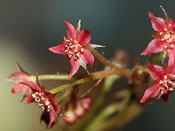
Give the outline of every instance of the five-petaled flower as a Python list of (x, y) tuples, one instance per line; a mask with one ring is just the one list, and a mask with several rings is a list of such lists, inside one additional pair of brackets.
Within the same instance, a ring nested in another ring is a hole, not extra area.
[(50, 51), (56, 53), (64, 55), (67, 55), (70, 61), (71, 67), (71, 71), (69, 75), (69, 77), (72, 77), (78, 70), (80, 66), (81, 65), (88, 73), (87, 69), (86, 64), (90, 64), (91, 68), (93, 66), (94, 62), (94, 57), (90, 51), (88, 50), (91, 48), (99, 47), (103, 47), (104, 46), (97, 45), (93, 45), (89, 44), (91, 39), (91, 35), (90, 31), (89, 31), (85, 29), (80, 31), (80, 21), (79, 21), (77, 26), (76, 29), (73, 25), (66, 21), (63, 21), (64, 23), (67, 27), (67, 33), (68, 34), (64, 35), (64, 41), (60, 44), (57, 46), (56, 46), (49, 48)]
[(160, 98), (161, 96), (166, 103), (168, 100), (168, 96), (170, 92), (174, 91), (175, 87), (175, 68), (174, 63), (170, 63), (170, 61), (169, 60), (168, 68), (165, 69), (160, 66), (156, 65), (152, 65), (149, 63), (148, 62), (148, 67), (150, 71), (150, 75), (154, 81), (153, 84), (153, 86), (149, 88), (145, 91), (144, 96), (141, 98), (140, 103), (144, 103), (148, 98), (156, 98), (156, 100)]
[(11, 74), (8, 78), (8, 80), (13, 82), (15, 83), (11, 91), (12, 93), (16, 93), (19, 92), (23, 93), (23, 97), (22, 100), (25, 100), (23, 99), (31, 95), (32, 93), (32, 91), (28, 86), (24, 85), (18, 83), (26, 81), (32, 81), (32, 79), (30, 75), (22, 69), (22, 68), (17, 62), (17, 65), (20, 71), (19, 72), (15, 72)]
[(40, 85), (38, 81), (38, 79), (37, 77), (36, 83), (29, 81), (20, 82), (21, 86), (22, 85), (28, 86), (32, 91), (32, 94), (30, 95), (26, 101), (26, 103), (31, 103), (35, 102), (38, 103), (40, 109), (44, 110), (45, 112), (49, 114), (49, 123), (48, 127), (49, 129), (54, 121), (55, 123), (57, 116), (57, 114), (60, 113), (60, 108), (58, 106), (57, 102), (54, 98), (55, 94), (52, 94), (46, 91), (45, 92), (45, 87)]
[(175, 23), (173, 19), (169, 19), (167, 14), (163, 8), (163, 10), (165, 17), (165, 21), (163, 18), (157, 17), (155, 17), (150, 11), (148, 14), (152, 24), (153, 29), (157, 32), (156, 33), (152, 33), (152, 37), (153, 36), (156, 38), (152, 40), (147, 47), (141, 54), (142, 55), (148, 55), (148, 54), (164, 52), (164, 55), (165, 57), (168, 52), (169, 59), (170, 61), (174, 61), (175, 59)]

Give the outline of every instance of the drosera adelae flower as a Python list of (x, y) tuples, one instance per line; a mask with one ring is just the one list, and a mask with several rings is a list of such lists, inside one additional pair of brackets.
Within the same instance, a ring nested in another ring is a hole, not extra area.
[(28, 81), (20, 82), (21, 86), (22, 85), (28, 86), (32, 91), (32, 94), (30, 95), (26, 101), (26, 103), (31, 103), (36, 102), (38, 104), (39, 108), (43, 110), (49, 117), (49, 121), (48, 128), (50, 128), (53, 122), (54, 124), (55, 120), (56, 122), (57, 116), (60, 112), (60, 108), (58, 106), (57, 102), (54, 98), (56, 94), (52, 94), (49, 92), (45, 91), (45, 87), (40, 85), (38, 80), (38, 76), (36, 74), (36, 83), (32, 82), (33, 81)]
[(175, 23), (173, 19), (171, 17), (170, 20), (164, 8), (161, 5), (161, 7), (163, 11), (165, 16), (165, 20), (162, 18), (154, 16), (150, 11), (148, 14), (148, 15), (151, 21), (153, 29), (157, 32), (155, 33), (151, 33), (153, 37), (155, 37), (156, 38), (152, 40), (147, 47), (141, 54), (142, 55), (148, 55), (148, 54), (164, 52), (164, 58), (168, 53), (169, 59), (169, 60), (174, 61), (175, 57)]
[(71, 71), (69, 75), (69, 77), (72, 77), (78, 70), (80, 66), (81, 65), (88, 73), (87, 69), (86, 64), (90, 64), (91, 68), (93, 66), (94, 62), (94, 57), (90, 51), (93, 48), (99, 47), (103, 47), (105, 46), (91, 44), (90, 45), (91, 35), (90, 31), (85, 29), (80, 31), (81, 24), (81, 20), (80, 19), (76, 28), (70, 23), (66, 21), (63, 20), (63, 22), (67, 27), (67, 34), (64, 34), (64, 41), (60, 44), (57, 46), (56, 46), (49, 48), (50, 51), (54, 53), (65, 55), (67, 56), (70, 61), (71, 67)]
[(19, 93), (17, 92), (23, 93), (23, 97), (21, 101), (25, 100), (23, 99), (31, 95), (32, 93), (32, 91), (28, 86), (19, 84), (21, 82), (27, 81), (31, 81), (33, 80), (30, 74), (25, 71), (24, 70), (17, 61), (16, 63), (19, 70), (19, 72), (15, 72), (10, 75), (9, 74), (8, 81), (10, 81), (14, 82), (13, 88), (12, 88), (11, 92), (14, 93)]
[(170, 62), (169, 60), (168, 66), (165, 70), (163, 67), (156, 65), (152, 65), (149, 63), (148, 62), (148, 67), (150, 72), (149, 73), (152, 78), (154, 81), (152, 87), (149, 87), (145, 92), (143, 96), (140, 101), (140, 103), (144, 103), (148, 98), (155, 98), (155, 100), (159, 99), (161, 96), (166, 103), (168, 100), (168, 96), (173, 90), (174, 92), (175, 86), (175, 64)]

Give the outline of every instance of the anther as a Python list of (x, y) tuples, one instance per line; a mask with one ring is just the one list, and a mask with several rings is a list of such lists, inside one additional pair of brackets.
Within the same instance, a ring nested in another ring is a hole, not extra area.
[(167, 75), (166, 76), (165, 74), (164, 79), (167, 79)]

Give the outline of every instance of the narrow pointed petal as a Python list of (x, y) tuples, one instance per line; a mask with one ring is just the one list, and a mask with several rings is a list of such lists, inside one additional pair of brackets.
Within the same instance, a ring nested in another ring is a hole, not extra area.
[(54, 110), (53, 106), (50, 106), (50, 108), (51, 108), (49, 113), (50, 117), (50, 119), (49, 123), (48, 128), (50, 128), (53, 122), (56, 121), (57, 115)]
[(173, 19), (171, 19), (173, 18), (169, 19), (168, 26), (168, 30), (174, 30), (175, 27), (175, 23)]
[(166, 24), (168, 25), (169, 18), (167, 13), (165, 9), (164, 9), (162, 5), (160, 5), (161, 8), (164, 14)]
[(29, 87), (33, 90), (39, 92), (41, 92), (42, 91), (40, 87), (35, 84), (34, 82), (29, 81), (25, 81), (23, 82), (18, 83), (24, 85), (25, 85)]
[(77, 72), (80, 66), (80, 59), (75, 60), (72, 58), (71, 60), (70, 58), (71, 69), (71, 73), (70, 71), (69, 78), (70, 78)]
[(75, 27), (70, 23), (66, 21), (63, 20), (63, 22), (67, 27), (67, 33), (68, 37), (74, 39), (72, 40), (77, 40), (77, 36)]
[(80, 31), (81, 25), (81, 20), (80, 18), (76, 27), (76, 29), (77, 35)]
[(12, 91), (11, 89), (12, 93), (16, 93), (20, 92), (24, 94), (22, 95), (29, 96), (32, 94), (32, 91), (28, 86), (20, 84), (15, 84), (12, 89)]
[(156, 65), (152, 65), (149, 63), (148, 62), (148, 67), (150, 72), (149, 72), (153, 80), (158, 81), (162, 79), (163, 79), (163, 77), (165, 74), (164, 69), (160, 66)]
[(69, 43), (67, 41), (63, 41), (62, 43), (57, 46), (56, 46), (49, 48), (50, 51), (54, 53), (65, 55), (66, 54), (65, 51), (65, 46)]
[(56, 110), (57, 113), (60, 113), (60, 107), (59, 109), (58, 105), (57, 101), (56, 101), (51, 93), (48, 93), (49, 98), (52, 104)]
[(163, 27), (166, 27), (166, 24), (163, 18), (157, 17), (156, 17), (150, 12), (149, 11), (148, 15), (151, 20), (152, 26), (155, 31), (161, 31), (165, 28)]
[(33, 103), (34, 102), (34, 98), (31, 96), (33, 95), (29, 96), (25, 102), (25, 103), (29, 104), (27, 103)]
[(175, 73), (175, 48), (171, 49), (168, 49), (168, 54), (169, 58), (168, 63), (168, 67), (167, 72), (169, 73), (173, 73), (171, 74)]
[(78, 35), (78, 40), (79, 42), (82, 46), (83, 47), (87, 46), (89, 43), (91, 39), (91, 35), (90, 31), (89, 31), (85, 29), (83, 30), (81, 30)]
[(99, 48), (103, 47), (107, 47), (106, 46), (94, 44), (90, 44), (89, 43), (88, 48), (92, 49), (101, 47)]
[(144, 103), (148, 98), (153, 98), (157, 97), (160, 91), (160, 85), (158, 84), (155, 85), (147, 89), (144, 94), (140, 101), (140, 103)]
[(11, 75), (7, 78), (14, 77), (27, 76), (28, 76), (28, 75), (22, 72), (15, 72), (11, 74), (9, 74)]
[(159, 53), (163, 51), (164, 49), (164, 43), (163, 42), (159, 42), (157, 39), (153, 39), (149, 44), (145, 50), (140, 54), (143, 55), (147, 55), (153, 53)]
[(85, 49), (81, 55), (82, 60), (86, 62), (84, 63), (90, 64), (91, 68), (93, 66), (94, 62), (94, 57), (90, 51), (86, 49)]
[(26, 72), (18, 62), (16, 62), (17, 68), (18, 66), (19, 71), (27, 75), (31, 75), (30, 74)]

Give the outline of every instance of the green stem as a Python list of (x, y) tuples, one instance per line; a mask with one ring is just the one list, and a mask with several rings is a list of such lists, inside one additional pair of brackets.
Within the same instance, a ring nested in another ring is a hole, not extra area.
[[(111, 124), (111, 121), (109, 120), (107, 118), (114, 113), (119, 110), (119, 105), (116, 103), (114, 103), (112, 104), (107, 107), (101, 112), (99, 113), (101, 114), (97, 115), (97, 117), (91, 122), (90, 123), (84, 131), (88, 131), (102, 129), (104, 129), (100, 127), (104, 127), (103, 125), (107, 123), (109, 122), (107, 121), (110, 121)], [(121, 117), (119, 116), (123, 113), (127, 106), (129, 102), (131, 94), (130, 91), (129, 92), (128, 90), (126, 95), (123, 103), (124, 103), (122, 107), (121, 112), (120, 111), (117, 115), (117, 117)]]
[(93, 121), (89, 123), (87, 129), (86, 127), (84, 131), (91, 131), (95, 129), (96, 129), (96, 127), (100, 125), (107, 117), (111, 115), (115, 112), (116, 112), (118, 108), (118, 104), (114, 103), (115, 104), (112, 104), (105, 108)]
[(97, 72), (93, 73), (92, 73), (87, 77), (77, 80), (71, 83), (65, 84), (56, 88), (53, 89), (48, 92), (52, 93), (53, 93), (53, 94), (58, 92), (67, 88), (72, 87), (76, 85), (77, 85), (88, 82), (93, 80), (102, 79), (109, 76), (120, 73), (120, 72), (113, 70), (104, 70), (102, 71)]
[(138, 70), (141, 70), (145, 72), (149, 73), (149, 69), (143, 66), (137, 65), (139, 66), (136, 66), (137, 71)]
[(124, 125), (130, 121), (134, 118), (139, 114), (140, 114), (143, 109), (143, 106), (139, 105), (136, 101), (135, 103), (132, 103), (127, 106), (126, 106), (125, 110), (124, 110), (119, 114), (117, 115), (119, 116), (114, 116), (114, 117), (110, 119), (105, 121), (101, 124), (103, 126), (101, 126), (96, 130), (109, 130), (111, 128), (116, 127), (120, 127)]
[(131, 97), (131, 93), (128, 89), (127, 95), (126, 95), (124, 100), (124, 104), (120, 112), (116, 115), (111, 118), (104, 121), (103, 124), (101, 122), (102, 126), (97, 129), (102, 130), (108, 129), (114, 126), (117, 126), (117, 122), (121, 123), (120, 122), (121, 118), (126, 114), (127, 109), (129, 109), (129, 106), (128, 105)]
[[(48, 75), (39, 75), (38, 78), (40, 80), (70, 80), (72, 79), (67, 76), (69, 75), (58, 75), (54, 74), (56, 75), (50, 74), (46, 74)], [(31, 79), (35, 81), (36, 80), (36, 76), (31, 76)]]
[(130, 70), (124, 69), (117, 66), (112, 63), (98, 52), (94, 49), (91, 50), (91, 51), (97, 59), (107, 66), (108, 66), (116, 70), (121, 72), (120, 75), (128, 77), (128, 78), (131, 77), (132, 73)]

